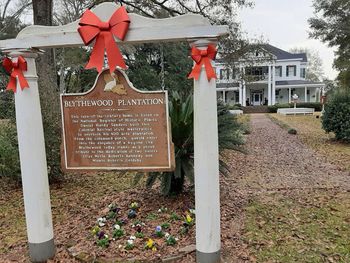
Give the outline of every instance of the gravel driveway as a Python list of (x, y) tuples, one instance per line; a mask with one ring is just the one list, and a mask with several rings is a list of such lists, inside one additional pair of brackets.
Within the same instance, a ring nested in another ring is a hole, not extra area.
[(247, 139), (247, 145), (248, 155), (232, 155), (233, 178), (240, 178), (240, 185), (246, 189), (252, 190), (256, 192), (289, 189), (320, 189), (337, 188), (345, 190), (350, 190), (350, 178), (349, 173), (337, 166), (326, 162), (325, 158), (316, 153), (301, 142), (297, 136), (288, 134), (286, 130), (281, 128), (274, 123), (264, 114), (251, 115), (251, 133)]

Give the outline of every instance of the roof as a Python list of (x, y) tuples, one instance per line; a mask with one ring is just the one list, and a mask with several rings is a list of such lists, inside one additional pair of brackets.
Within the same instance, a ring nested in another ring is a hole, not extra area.
[(306, 80), (289, 80), (285, 81), (276, 81), (276, 86), (286, 86), (303, 85), (324, 85), (324, 83), (322, 82), (318, 82)]
[(277, 57), (277, 60), (294, 59), (302, 59), (302, 62), (307, 62), (307, 58), (306, 53), (291, 53), (278, 48), (269, 44), (265, 44), (263, 45), (262, 45), (265, 50), (271, 53)]
[[(259, 46), (269, 53), (275, 56), (277, 60), (297, 59), (301, 59), (302, 62), (307, 62), (307, 57), (306, 53), (291, 53), (278, 48), (269, 44), (263, 44)], [(216, 60), (217, 63), (225, 63), (225, 61), (223, 58), (217, 57)]]

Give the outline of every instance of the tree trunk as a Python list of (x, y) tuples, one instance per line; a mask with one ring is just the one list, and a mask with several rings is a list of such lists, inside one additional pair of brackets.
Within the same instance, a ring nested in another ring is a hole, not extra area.
[[(54, 50), (52, 49), (47, 49), (44, 54), (40, 55), (37, 61), (37, 68), (39, 79), (39, 86), (40, 100), (43, 118), (43, 122), (45, 135), (45, 142), (49, 176), (50, 180), (60, 178), (61, 173), (60, 164), (60, 147), (61, 129), (59, 99), (59, 94), (57, 84), (57, 78), (55, 61)], [(32, 5), (33, 3), (34, 24), (41, 25), (51, 26), (53, 17), (53, 0), (33, 0)]]

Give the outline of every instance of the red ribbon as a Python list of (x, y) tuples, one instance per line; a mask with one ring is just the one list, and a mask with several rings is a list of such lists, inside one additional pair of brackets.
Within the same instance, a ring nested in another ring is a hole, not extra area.
[(212, 60), (214, 60), (217, 52), (215, 46), (210, 44), (209, 44), (207, 48), (208, 49), (203, 50), (197, 49), (197, 48), (193, 46), (191, 52), (191, 56), (192, 58), (196, 63), (193, 68), (188, 78), (193, 78), (197, 80), (199, 79), (199, 76), (201, 71), (202, 65), (204, 65), (206, 72), (208, 80), (209, 82), (212, 78), (216, 78), (216, 74), (212, 66), (211, 61)]
[(29, 85), (26, 79), (23, 74), (23, 71), (27, 71), (27, 63), (25, 59), (21, 56), (19, 56), (17, 62), (13, 62), (11, 59), (7, 58), (6, 57), (3, 61), (3, 66), (5, 69), (10, 75), (10, 79), (8, 84), (6, 90), (12, 90), (15, 94), (17, 89), (17, 84), (16, 77), (18, 77), (19, 82), (21, 89), (22, 90), (26, 88), (29, 88)]
[(94, 40), (96, 40), (88, 63), (85, 68), (89, 69), (96, 67), (97, 71), (101, 72), (104, 62), (104, 54), (106, 49), (109, 67), (111, 72), (115, 71), (116, 66), (120, 66), (122, 68), (126, 68), (125, 63), (118, 47), (114, 39), (114, 36), (121, 40), (123, 40), (129, 28), (130, 20), (125, 7), (122, 6), (114, 12), (108, 22), (101, 21), (94, 13), (89, 10), (85, 11), (80, 20), (78, 31), (85, 45), (89, 45)]

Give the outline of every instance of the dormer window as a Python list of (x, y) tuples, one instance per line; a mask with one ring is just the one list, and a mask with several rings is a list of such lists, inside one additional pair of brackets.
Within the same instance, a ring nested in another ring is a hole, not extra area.
[(287, 78), (289, 76), (296, 76), (296, 66), (294, 65), (290, 65), (286, 67), (286, 74)]
[(300, 72), (300, 76), (301, 78), (305, 78), (306, 76), (306, 69), (305, 68), (301, 68)]

